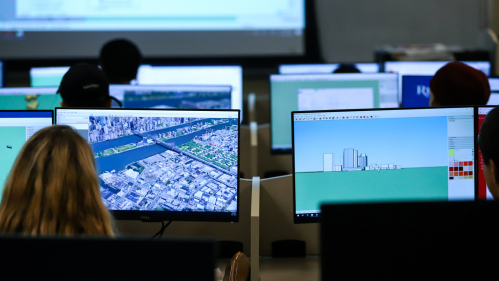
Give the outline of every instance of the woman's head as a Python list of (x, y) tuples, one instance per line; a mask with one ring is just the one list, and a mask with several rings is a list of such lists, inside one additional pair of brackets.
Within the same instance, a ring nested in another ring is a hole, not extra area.
[(489, 82), (487, 77), (484, 73), (465, 64), (458, 62), (452, 62), (439, 69), (430, 82), (431, 97), (430, 102), (430, 106), (445, 106), (468, 105), (484, 105), (487, 103), (491, 93)]
[(22, 149), (16, 160), (5, 185), (0, 206), (0, 232), (13, 233), (22, 233), (26, 235), (113, 235), (110, 216), (101, 199), (93, 152), (87, 142), (74, 130), (67, 126), (51, 126), (41, 130), (28, 140)]

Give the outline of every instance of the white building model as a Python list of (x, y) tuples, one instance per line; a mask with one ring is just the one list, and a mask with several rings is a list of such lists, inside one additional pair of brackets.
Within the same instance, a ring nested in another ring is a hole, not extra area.
[(384, 164), (380, 165), (374, 164), (368, 165), (368, 156), (364, 153), (359, 155), (357, 150), (352, 149), (354, 148), (349, 148), (343, 150), (343, 155), (340, 159), (340, 165), (335, 165), (334, 159), (335, 157), (334, 153), (324, 154), (323, 156), (324, 162), (323, 167), (323, 171), (326, 172), (354, 171), (369, 170), (388, 170), (401, 169), (401, 165), (388, 164)]

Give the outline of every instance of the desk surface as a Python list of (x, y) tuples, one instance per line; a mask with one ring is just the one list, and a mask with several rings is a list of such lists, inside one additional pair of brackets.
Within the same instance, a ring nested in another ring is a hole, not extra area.
[[(312, 280), (310, 281), (320, 280), (320, 256), (308, 256), (304, 258), (282, 258), (260, 257), (260, 281), (265, 281), (284, 280), (288, 281), (301, 280)], [(225, 269), (230, 259), (221, 259), (217, 260), (217, 266), (218, 266), (224, 275)]]

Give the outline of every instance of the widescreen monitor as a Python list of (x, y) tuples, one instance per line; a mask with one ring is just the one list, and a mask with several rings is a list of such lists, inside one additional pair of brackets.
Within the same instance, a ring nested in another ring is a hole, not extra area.
[(239, 218), (238, 188), (239, 160), (239, 110), (164, 110), (142, 109), (74, 109), (56, 108), (56, 123), (74, 127), (91, 145), (95, 154), (102, 198), (107, 207), (117, 219), (166, 220), (226, 221), (236, 222)]
[[(279, 67), (279, 73), (282, 74), (327, 74), (332, 73), (342, 65), (336, 62), (335, 64), (303, 64), (281, 65)], [(353, 66), (360, 70), (361, 73), (376, 73), (380, 72), (380, 65), (377, 63), (354, 63), (352, 64), (347, 64)]]
[(233, 95), (232, 108), (237, 109), (242, 109), (243, 85), (242, 70), (242, 66), (161, 66), (143, 65), (139, 67), (137, 78), (137, 83), (140, 85), (229, 85), (232, 87)]
[(59, 87), (63, 77), (70, 67), (66, 66), (60, 67), (34, 67), (30, 69), (30, 83), (31, 87)]
[(384, 108), (399, 107), (397, 96), (397, 74), (391, 73), (379, 73), (377, 74), (332, 74), (274, 75), (270, 76), (271, 122), (271, 148), (273, 153), (291, 153), (292, 144), (291, 131), (291, 121), (288, 116), (292, 111), (303, 110), (324, 110), (370, 108)]
[[(404, 75), (402, 78), (402, 107), (428, 107), (430, 99), (430, 82), (433, 76), (428, 76)], [(489, 78), (489, 82), (491, 90), (491, 94), (489, 98), (487, 105), (499, 105), (499, 78)]]
[(168, 1), (160, 0), (100, 0), (86, 1), (64, 0), (2, 0), (0, 6), (0, 54), (7, 59), (20, 58), (47, 59), (60, 58), (94, 58), (104, 43), (117, 38), (126, 38), (138, 45), (144, 57), (149, 58), (166, 57), (204, 57), (281, 56), (301, 56), (305, 55), (306, 11), (313, 6), (304, 0), (278, 0), (268, 1), (262, 0), (244, 1), (216, 0), (207, 1), (201, 0)]
[(59, 107), (62, 100), (61, 96), (57, 92), (58, 88), (52, 87), (37, 87), (29, 88), (20, 87), (18, 88), (0, 88), (0, 110), (52, 110), (56, 107)]
[(53, 124), (53, 111), (31, 111), (25, 110), (21, 111), (9, 110), (0, 110), (0, 155), (1, 159), (0, 164), (0, 200), (3, 193), (3, 188), (6, 180), (19, 153), (26, 142), (38, 131)]
[(158, 86), (146, 85), (110, 85), (110, 95), (123, 102), (123, 108), (155, 108), (159, 109), (163, 108), (198, 109), (239, 109), (241, 103), (240, 96), (235, 95), (230, 86), (216, 86), (212, 85), (208, 86), (196, 85), (164, 85)]
[[(446, 65), (450, 61), (387, 61), (384, 65), (384, 71), (388, 73), (399, 73), (399, 91), (400, 99), (402, 96), (402, 85), (401, 80), (403, 75), (433, 75), (441, 68)], [(462, 62), (483, 72), (488, 76), (490, 76), (491, 70), (491, 66), (490, 62), (484, 61), (477, 61), (473, 62)]]
[(293, 147), (294, 219), (295, 223), (319, 221), (320, 216), (320, 206), (324, 203), (358, 203), (375, 202), (475, 200), (475, 194), (475, 128), (473, 107), (454, 108), (384, 109), (332, 111), (305, 111), (292, 113), (293, 127)]
[[(478, 199), (485, 200), (494, 200), (492, 195), (489, 190), (487, 186), (483, 172), (483, 158), (480, 150), (477, 146), (478, 152), (478, 163), (477, 167), (478, 189)], [(487, 115), (491, 110), (495, 108), (494, 106), (484, 106), (480, 107), (476, 107), (477, 112), (474, 114), (477, 114), (477, 133), (479, 134), (483, 123)]]

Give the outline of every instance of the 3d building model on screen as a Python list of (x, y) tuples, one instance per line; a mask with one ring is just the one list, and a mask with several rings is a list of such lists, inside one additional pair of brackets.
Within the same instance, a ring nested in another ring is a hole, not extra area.
[(374, 164), (368, 165), (368, 156), (364, 153), (359, 155), (358, 150), (354, 150), (353, 148), (344, 149), (340, 162), (340, 165), (335, 165), (335, 154), (324, 154), (324, 160), (323, 171), (326, 172), (354, 171), (369, 170), (386, 170), (401, 169), (401, 165), (389, 164), (380, 164), (382, 165)]
[(99, 172), (101, 194), (108, 209), (113, 210), (184, 211), (233, 212), (237, 211), (238, 120), (225, 118), (129, 117), (90, 116), (88, 137), (94, 151)]

